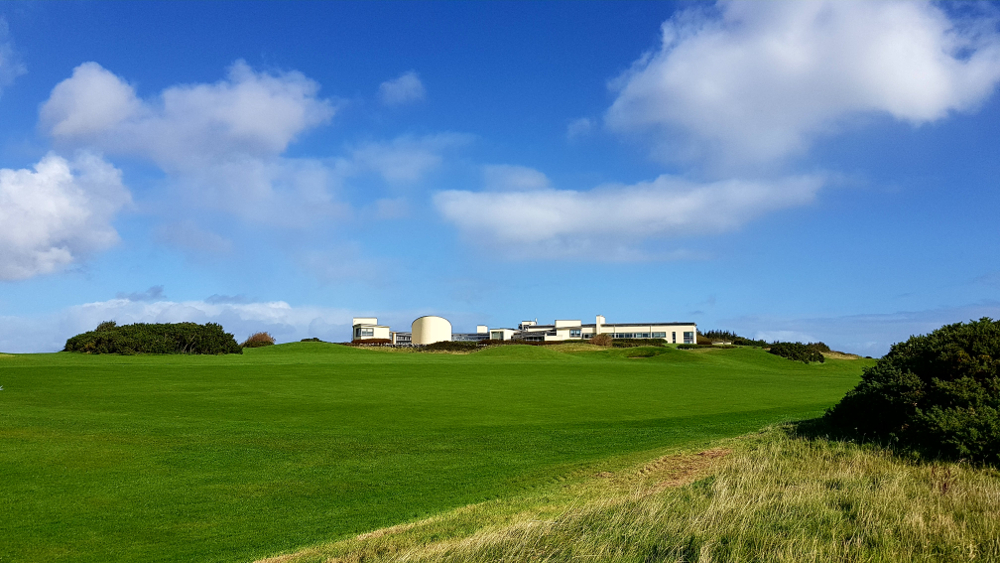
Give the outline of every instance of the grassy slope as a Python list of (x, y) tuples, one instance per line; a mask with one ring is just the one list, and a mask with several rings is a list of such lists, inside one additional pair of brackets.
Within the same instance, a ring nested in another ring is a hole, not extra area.
[(916, 463), (879, 448), (798, 436), (791, 425), (714, 443), (712, 449), (698, 453), (690, 449), (615, 471), (574, 475), (569, 481), (530, 494), (463, 507), (420, 521), (270, 559), (267, 563), (350, 563), (390, 561), (483, 563), (501, 561), (545, 561), (660, 562), (795, 563), (811, 561), (927, 563), (1000, 560), (1000, 471), (954, 463)]
[(308, 342), (251, 350), (241, 357), (126, 357), (59, 354), (6, 357), (0, 362), (0, 507), (0, 561), (243, 560), (422, 517), (453, 507), (545, 488), (582, 467), (628, 463), (663, 448), (737, 435), (778, 420), (816, 416), (855, 383), (864, 363), (844, 360), (804, 366), (754, 350), (683, 351), (646, 349), (563, 352), (544, 348), (505, 347), (469, 355), (388, 353)]

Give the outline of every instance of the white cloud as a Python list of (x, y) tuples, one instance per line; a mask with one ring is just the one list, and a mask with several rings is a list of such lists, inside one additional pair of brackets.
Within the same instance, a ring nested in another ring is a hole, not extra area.
[(396, 106), (423, 100), (426, 95), (425, 89), (416, 72), (414, 71), (409, 71), (394, 79), (383, 82), (379, 88), (379, 97), (382, 103), (389, 106)]
[(930, 3), (905, 1), (863, 2), (833, 0), (817, 2), (720, 2), (715, 10), (696, 8), (681, 13), (663, 24), (660, 50), (646, 54), (613, 84), (619, 95), (606, 114), (607, 123), (616, 130), (651, 132), (660, 156), (718, 159), (735, 163), (769, 163), (805, 151), (814, 137), (833, 131), (848, 120), (867, 115), (884, 115), (916, 125), (936, 121), (954, 112), (971, 110), (993, 93), (1000, 78), (1000, 34), (984, 25), (950, 19), (941, 7)]
[(229, 69), (227, 78), (216, 83), (172, 86), (151, 99), (141, 99), (127, 82), (92, 61), (78, 66), (71, 77), (58, 84), (40, 110), (40, 125), (58, 144), (143, 157), (155, 162), (180, 189), (185, 198), (200, 205), (229, 211), (248, 219), (283, 225), (307, 225), (318, 219), (343, 216), (344, 206), (335, 202), (331, 191), (339, 182), (332, 168), (321, 159), (281, 157), (297, 136), (330, 120), (337, 109), (332, 101), (318, 98), (319, 85), (298, 72), (270, 73), (256, 71), (240, 60)]
[(130, 194), (121, 182), (121, 172), (99, 157), (89, 154), (81, 154), (72, 162), (51, 153), (35, 165), (33, 169), (0, 169), (0, 280), (17, 280), (57, 271), (91, 253), (108, 248), (118, 242), (118, 235), (110, 223), (117, 212), (130, 202)]
[(593, 121), (588, 118), (583, 117), (571, 120), (567, 127), (567, 138), (571, 140), (577, 139), (585, 136), (589, 134), (593, 127)]
[(228, 77), (216, 83), (175, 86), (166, 89), (154, 100), (139, 100), (132, 86), (94, 62), (83, 63), (75, 69), (72, 76), (56, 86), (40, 112), (41, 126), (58, 141), (83, 144), (112, 152), (147, 156), (166, 170), (186, 170), (233, 156), (272, 157), (281, 154), (298, 135), (328, 121), (336, 111), (332, 102), (317, 98), (319, 85), (296, 71), (274, 74), (255, 71), (243, 61), (237, 61), (229, 70)]
[(9, 30), (7, 22), (4, 18), (0, 17), (0, 93), (2, 95), (3, 89), (11, 85), (17, 77), (27, 72), (26, 67), (18, 54), (13, 47), (13, 43), (9, 38)]
[(476, 242), (494, 247), (513, 257), (558, 258), (582, 258), (598, 260), (629, 260), (643, 257), (638, 248), (647, 239), (721, 233), (730, 231), (765, 213), (812, 202), (824, 181), (816, 176), (793, 177), (770, 182), (732, 180), (700, 184), (664, 175), (652, 181), (628, 186), (614, 185), (602, 186), (589, 191), (556, 190), (550, 189), (523, 192), (490, 192), (446, 191), (436, 194), (434, 201), (440, 213)]
[(484, 170), (485, 189), (492, 191), (525, 191), (545, 189), (551, 187), (550, 181), (544, 173), (528, 167), (513, 165), (485, 165)]
[(449, 149), (467, 144), (471, 141), (471, 136), (457, 133), (441, 133), (419, 137), (408, 135), (402, 135), (388, 142), (370, 142), (362, 144), (351, 149), (348, 157), (337, 159), (337, 171), (344, 176), (357, 175), (367, 172), (374, 172), (387, 182), (394, 185), (412, 184), (420, 180), (429, 172), (439, 167), (443, 161), (442, 152)]

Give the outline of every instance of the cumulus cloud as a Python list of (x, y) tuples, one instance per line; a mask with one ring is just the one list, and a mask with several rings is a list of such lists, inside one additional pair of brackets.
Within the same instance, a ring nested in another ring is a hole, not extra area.
[(18, 53), (14, 50), (13, 42), (9, 37), (9, 28), (7, 22), (4, 18), (0, 17), (0, 94), (2, 94), (4, 88), (9, 87), (17, 77), (27, 72), (26, 68)]
[(409, 71), (394, 79), (383, 82), (379, 88), (379, 98), (383, 104), (390, 106), (398, 106), (423, 100), (426, 95), (424, 86), (415, 71)]
[(991, 27), (948, 16), (940, 6), (926, 2), (895, 1), (875, 2), (832, 0), (815, 2), (720, 2), (715, 8), (691, 8), (663, 23), (661, 48), (645, 55), (612, 84), (618, 95), (605, 117), (610, 128), (625, 132), (641, 131), (652, 135), (660, 157), (717, 158), (737, 163), (768, 163), (805, 151), (816, 136), (828, 133), (863, 115), (884, 115), (915, 125), (936, 121), (954, 112), (972, 110), (994, 91), (1000, 76), (1000, 35)]
[(317, 337), (330, 341), (343, 341), (350, 338), (351, 311), (341, 309), (310, 306), (295, 307), (283, 301), (267, 302), (240, 302), (236, 299), (211, 299), (203, 301), (177, 301), (122, 298), (74, 306), (44, 317), (0, 317), (0, 350), (7, 352), (49, 352), (62, 349), (67, 338), (79, 333), (94, 329), (101, 321), (114, 320), (120, 325), (137, 323), (212, 322), (220, 324), (239, 340), (257, 331), (267, 331), (283, 342), (294, 341), (309, 337)]
[(269, 73), (256, 71), (242, 61), (235, 62), (225, 78), (215, 83), (172, 86), (151, 99), (139, 98), (133, 86), (93, 61), (79, 65), (70, 77), (58, 84), (40, 110), (40, 127), (62, 146), (92, 148), (110, 154), (133, 155), (149, 159), (167, 173), (189, 198), (207, 206), (227, 210), (250, 219), (282, 224), (309, 224), (309, 218), (338, 216), (344, 208), (335, 202), (331, 191), (337, 180), (330, 166), (320, 159), (282, 157), (288, 146), (305, 132), (329, 121), (338, 109), (332, 101), (318, 97), (319, 85), (298, 72)]
[(268, 73), (255, 71), (243, 61), (237, 61), (229, 70), (227, 78), (216, 83), (175, 86), (165, 89), (156, 99), (144, 100), (137, 97), (133, 87), (95, 62), (83, 63), (75, 69), (72, 76), (56, 86), (40, 111), (41, 126), (57, 140), (96, 146), (110, 152), (131, 153), (149, 157), (166, 170), (184, 170), (236, 154), (259, 157), (275, 156), (282, 153), (298, 135), (329, 120), (335, 113), (333, 102), (317, 98), (319, 85), (298, 72)]
[(532, 191), (494, 192), (447, 191), (437, 193), (433, 201), (440, 213), (476, 242), (492, 246), (513, 257), (625, 260), (642, 258), (638, 246), (647, 239), (721, 233), (733, 230), (762, 214), (812, 202), (824, 179), (814, 176), (792, 177), (777, 181), (764, 182), (733, 180), (708, 183), (695, 183), (664, 174), (653, 181), (629, 185), (606, 185), (587, 191), (545, 189)]
[(83, 257), (116, 244), (119, 238), (111, 223), (117, 212), (131, 202), (129, 192), (122, 183), (120, 171), (99, 157), (91, 154), (80, 154), (73, 162), (51, 153), (30, 169), (0, 169), (0, 280), (17, 280), (58, 271)]
[(525, 191), (545, 189), (551, 187), (550, 181), (544, 173), (528, 167), (513, 165), (487, 165), (483, 168), (485, 189), (493, 191)]

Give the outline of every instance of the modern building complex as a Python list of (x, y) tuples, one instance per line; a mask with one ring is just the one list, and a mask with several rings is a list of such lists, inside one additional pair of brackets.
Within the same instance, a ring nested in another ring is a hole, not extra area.
[(376, 318), (353, 318), (353, 341), (368, 341), (396, 345), (425, 345), (446, 341), (478, 342), (483, 340), (542, 342), (585, 341), (598, 335), (608, 335), (615, 339), (659, 339), (671, 343), (696, 344), (697, 326), (692, 322), (625, 323), (607, 323), (604, 316), (597, 315), (594, 324), (584, 324), (579, 320), (556, 320), (550, 325), (540, 325), (535, 321), (522, 321), (517, 328), (498, 328), (490, 329), (484, 325), (478, 325), (476, 333), (453, 333), (451, 322), (439, 316), (424, 316), (413, 321), (410, 332), (393, 332), (388, 326), (378, 325)]

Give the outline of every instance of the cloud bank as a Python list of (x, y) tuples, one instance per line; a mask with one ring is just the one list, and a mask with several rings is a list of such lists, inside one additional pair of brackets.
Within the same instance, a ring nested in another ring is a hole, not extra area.
[(111, 223), (118, 211), (131, 202), (130, 194), (122, 183), (120, 171), (99, 157), (91, 154), (80, 154), (73, 162), (51, 153), (30, 169), (0, 169), (0, 280), (18, 280), (58, 271), (94, 252), (109, 248), (118, 242), (118, 235)]
[(770, 182), (732, 180), (707, 183), (692, 182), (663, 174), (654, 180), (631, 185), (608, 185), (585, 191), (542, 189), (500, 192), (443, 191), (435, 195), (434, 202), (440, 213), (473, 240), (516, 258), (564, 258), (610, 260), (642, 259), (644, 255), (637, 250), (637, 243), (650, 239), (724, 233), (733, 230), (766, 213), (811, 202), (823, 184), (823, 179), (811, 175)]
[(972, 110), (994, 91), (1000, 76), (1000, 35), (990, 26), (949, 17), (940, 6), (926, 2), (874, 2), (831, 0), (815, 2), (721, 2), (713, 8), (691, 8), (663, 23), (660, 48), (643, 56), (612, 84), (618, 96), (606, 114), (606, 125), (621, 132), (643, 132), (652, 136), (658, 157), (668, 160), (700, 158), (741, 163), (766, 163), (805, 152), (816, 136), (832, 132), (859, 116), (884, 115), (915, 125), (936, 121), (954, 112)]

